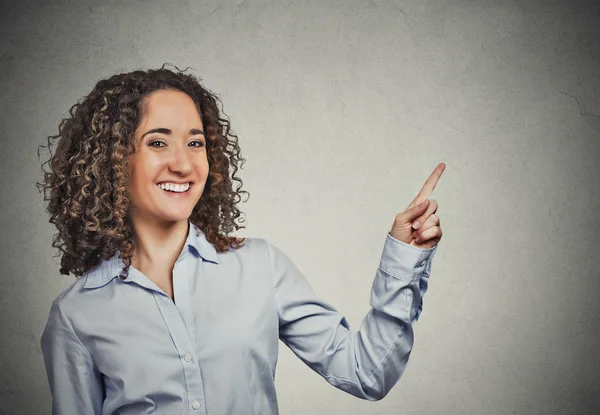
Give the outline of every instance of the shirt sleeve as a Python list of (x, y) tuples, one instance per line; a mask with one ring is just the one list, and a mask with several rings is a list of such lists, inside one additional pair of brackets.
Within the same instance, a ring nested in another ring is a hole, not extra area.
[(103, 390), (101, 374), (96, 367), (88, 350), (75, 333), (71, 324), (60, 308), (57, 298), (52, 304), (47, 322), (40, 341), (46, 369), (47, 376), (53, 401), (52, 410), (52, 415), (91, 414), (102, 414)]
[(359, 398), (374, 401), (382, 399), (398, 381), (405, 369), (413, 344), (413, 325), (421, 314), (423, 297), (428, 287), (431, 263), (438, 246), (427, 249), (417, 248), (396, 239), (388, 233), (372, 287), (370, 299), (371, 308), (363, 320), (358, 332), (351, 331), (346, 318), (330, 305), (316, 297), (307, 279), (285, 253), (267, 241), (275, 287), (275, 296), (279, 317), (279, 337), (301, 360), (335, 387)]

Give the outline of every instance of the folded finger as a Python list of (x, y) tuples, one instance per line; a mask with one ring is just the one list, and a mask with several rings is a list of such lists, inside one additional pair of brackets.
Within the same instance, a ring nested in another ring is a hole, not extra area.
[(438, 203), (436, 200), (430, 199), (429, 205), (426, 211), (420, 216), (413, 221), (413, 226), (412, 224), (413, 229), (418, 229), (423, 226), (423, 224), (427, 221), (429, 217), (437, 211), (438, 207)]

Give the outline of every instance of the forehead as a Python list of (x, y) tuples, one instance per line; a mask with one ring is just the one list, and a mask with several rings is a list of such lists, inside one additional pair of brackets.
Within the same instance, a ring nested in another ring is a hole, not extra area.
[(156, 124), (165, 124), (164, 127), (170, 126), (175, 128), (179, 125), (189, 129), (189, 125), (194, 124), (201, 127), (201, 117), (195, 103), (191, 97), (182, 91), (174, 90), (160, 90), (152, 93), (145, 97), (142, 103), (142, 112), (140, 122), (140, 127), (144, 127)]

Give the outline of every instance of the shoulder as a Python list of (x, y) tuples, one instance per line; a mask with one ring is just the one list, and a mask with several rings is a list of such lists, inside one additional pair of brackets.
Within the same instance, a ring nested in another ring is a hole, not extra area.
[(59, 313), (64, 314), (68, 319), (77, 310), (81, 309), (82, 300), (83, 286), (88, 275), (84, 274), (83, 276), (79, 277), (66, 288), (61, 291), (55, 298), (52, 303), (50, 313)]
[(221, 259), (226, 259), (229, 257), (252, 257), (259, 256), (267, 254), (268, 247), (269, 243), (266, 239), (258, 237), (245, 237), (242, 246), (235, 248), (230, 247), (227, 251), (218, 254)]
[(218, 271), (224, 271), (229, 272), (237, 269), (241, 269), (245, 272), (258, 272), (263, 275), (285, 274), (290, 267), (295, 267), (293, 262), (284, 251), (280, 249), (277, 245), (265, 238), (257, 237), (246, 237), (242, 247), (235, 249), (230, 249), (227, 251), (219, 254), (219, 262)]
[(235, 257), (247, 259), (255, 259), (272, 263), (279, 260), (289, 260), (289, 257), (276, 245), (264, 238), (258, 237), (245, 237), (244, 244), (242, 247), (235, 249), (230, 249), (226, 252), (219, 254), (221, 259), (225, 259), (226, 262), (229, 257)]
[(259, 250), (264, 249), (267, 243), (268, 243), (266, 239), (259, 237), (245, 237), (243, 246), (244, 247), (238, 248), (243, 250), (244, 248), (248, 250)]
[(69, 339), (73, 341), (69, 344), (81, 344), (75, 328), (73, 319), (82, 308), (83, 303), (79, 294), (85, 281), (85, 276), (79, 277), (66, 288), (61, 291), (54, 299), (51, 304), (47, 315), (47, 319), (40, 342), (42, 348), (46, 350), (52, 342)]

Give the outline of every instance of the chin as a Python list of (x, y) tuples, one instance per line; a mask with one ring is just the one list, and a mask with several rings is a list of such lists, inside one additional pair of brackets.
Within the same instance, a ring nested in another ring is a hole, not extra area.
[(163, 211), (157, 212), (153, 212), (152, 216), (154, 216), (158, 222), (178, 222), (187, 221), (192, 214), (192, 210), (188, 211), (170, 212)]
[(163, 221), (170, 222), (177, 222), (188, 221), (191, 215), (191, 211), (189, 214), (181, 215), (167, 215), (159, 216)]

